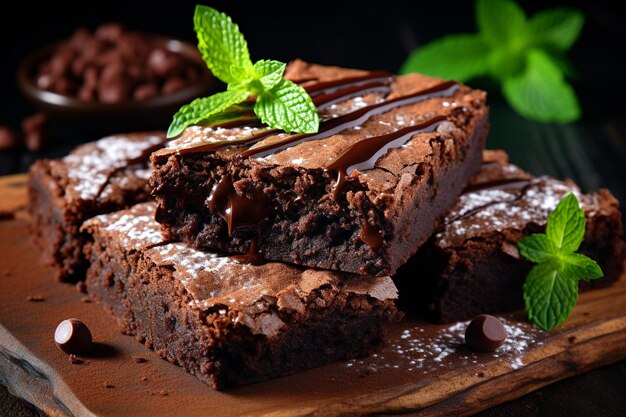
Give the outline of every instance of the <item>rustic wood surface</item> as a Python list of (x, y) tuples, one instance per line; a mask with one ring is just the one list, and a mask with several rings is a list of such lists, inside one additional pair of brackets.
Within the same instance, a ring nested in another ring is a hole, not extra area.
[[(280, 416), (360, 415), (412, 412), (423, 416), (469, 415), (526, 394), (558, 380), (626, 358), (626, 278), (612, 287), (583, 294), (568, 321), (549, 336), (526, 324), (522, 313), (502, 316), (510, 322), (533, 334), (532, 341), (520, 357), (522, 366), (511, 367), (512, 356), (479, 355), (475, 364), (466, 360), (468, 352), (456, 344), (446, 359), (446, 366), (419, 372), (401, 367), (364, 372), (359, 372), (339, 363), (263, 383), (221, 392), (212, 391), (204, 384), (178, 367), (161, 359), (132, 338), (120, 334), (115, 322), (96, 304), (81, 302), (84, 297), (73, 286), (53, 282), (50, 271), (40, 263), (37, 249), (30, 244), (24, 214), (18, 210), (16, 219), (0, 221), (0, 384), (5, 385), (11, 394), (24, 399), (49, 415), (117, 415), (162, 416), (177, 415), (196, 416), (208, 414), (224, 416), (247, 415)], [(73, 364), (54, 346), (52, 334), (59, 321), (73, 316), (87, 320), (98, 344), (96, 350), (79, 365)], [(427, 335), (436, 336), (450, 327), (425, 324), (409, 318), (389, 329), (390, 344), (378, 357), (394, 358), (405, 333), (423, 327)], [(0, 178), (0, 195), (11, 195), (11, 199), (2, 199), (1, 210), (24, 207), (24, 176)], [(142, 355), (148, 362), (136, 364), (132, 355)], [(28, 301), (29, 296), (41, 296), (45, 301)]]

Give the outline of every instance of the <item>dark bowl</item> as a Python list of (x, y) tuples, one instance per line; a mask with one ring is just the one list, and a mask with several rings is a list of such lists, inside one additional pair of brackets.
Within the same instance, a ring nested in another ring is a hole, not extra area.
[[(216, 82), (208, 70), (202, 71), (201, 76), (195, 83), (178, 91), (142, 101), (131, 100), (118, 103), (89, 102), (41, 89), (35, 84), (35, 78), (39, 65), (44, 59), (48, 58), (59, 44), (53, 44), (42, 48), (29, 55), (19, 67), (17, 75), (18, 84), (25, 97), (39, 110), (45, 113), (51, 118), (83, 132), (102, 134), (126, 131), (153, 129), (166, 129), (175, 113), (183, 105), (198, 97), (206, 96), (215, 89)], [(150, 37), (159, 46), (176, 53), (197, 64), (201, 68), (207, 68), (194, 45), (179, 40), (157, 36)]]

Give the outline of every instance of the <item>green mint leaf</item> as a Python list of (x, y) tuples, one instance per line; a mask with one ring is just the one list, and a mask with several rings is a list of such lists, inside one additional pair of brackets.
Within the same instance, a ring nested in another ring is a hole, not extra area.
[(184, 106), (174, 115), (173, 120), (168, 129), (167, 136), (169, 138), (176, 136), (182, 133), (186, 127), (200, 122), (234, 105), (242, 102), (250, 95), (249, 91), (242, 88), (233, 88), (226, 91), (204, 98), (199, 98)]
[(518, 247), (521, 255), (525, 258), (533, 262), (538, 263), (548, 261), (558, 254), (558, 250), (552, 242), (545, 234), (532, 234), (534, 235), (526, 236), (518, 241)]
[(310, 97), (303, 88), (288, 80), (283, 79), (271, 89), (260, 94), (254, 107), (255, 112), (262, 122), (267, 124), (274, 128), (282, 129), (287, 132), (306, 133), (316, 133), (319, 127), (319, 118), (317, 110)]
[(493, 46), (503, 46), (514, 49), (522, 47), (526, 43), (528, 36), (528, 27), (526, 17), (524, 11), (514, 2), (510, 0), (477, 0), (476, 16), (480, 34), (486, 42)]
[(526, 309), (530, 320), (546, 331), (550, 331), (565, 320), (575, 305), (578, 297), (578, 284), (577, 280), (560, 273), (558, 262), (543, 262), (534, 266), (527, 277), (524, 287), (524, 297)]
[(560, 252), (565, 253), (573, 252), (577, 251), (584, 237), (586, 221), (584, 212), (579, 206), (579, 202), (574, 194), (570, 193), (564, 198), (559, 203), (553, 212), (549, 215), (546, 228), (546, 236)]
[(272, 88), (282, 80), (282, 77), (286, 67), (286, 64), (278, 61), (270, 60), (259, 60), (254, 65), (254, 70), (259, 81), (266, 90), (268, 90)]
[(570, 253), (561, 256), (563, 274), (579, 281), (580, 279), (588, 281), (600, 278), (604, 275), (599, 265), (595, 261), (584, 255), (577, 253)]
[(570, 48), (575, 42), (579, 36), (584, 24), (584, 15), (577, 10), (563, 7), (550, 9), (535, 14), (528, 22), (532, 38), (531, 42), (534, 45), (560, 51), (564, 51)]
[(459, 34), (457, 35), (450, 35), (432, 42), (412, 52), (402, 66), (400, 72), (404, 74), (413, 72), (417, 72), (447, 79), (454, 79), (462, 82), (487, 73), (488, 67), (485, 58), (489, 51), (489, 46), (481, 37), (475, 34)]
[(593, 260), (577, 252), (585, 233), (585, 216), (575, 195), (571, 193), (561, 200), (553, 212), (548, 216), (545, 234), (536, 234), (525, 237), (518, 242), (520, 253), (524, 258), (537, 263), (528, 274), (524, 287), (524, 299), (529, 319), (548, 332), (565, 320), (576, 303), (578, 295), (578, 281), (596, 279), (604, 276), (600, 266)]
[(230, 17), (210, 7), (198, 5), (195, 10), (194, 19), (194, 26), (199, 42), (198, 47), (208, 67), (217, 78), (226, 83), (235, 83), (244, 81), (251, 77), (253, 67), (246, 42), (237, 25), (233, 23)]
[(573, 88), (564, 80), (563, 73), (543, 51), (534, 49), (528, 54), (526, 68), (522, 74), (504, 79), (503, 92), (509, 103), (517, 112), (529, 118), (546, 122), (570, 122), (579, 118), (581, 113), (579, 104)]

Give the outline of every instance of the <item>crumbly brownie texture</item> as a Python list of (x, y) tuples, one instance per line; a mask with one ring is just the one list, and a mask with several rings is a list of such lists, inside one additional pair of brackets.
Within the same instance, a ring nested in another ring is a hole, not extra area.
[[(153, 195), (159, 204), (156, 216), (168, 238), (187, 242), (199, 249), (246, 253), (254, 243), (259, 253), (267, 259), (366, 275), (390, 275), (413, 254), (432, 233), (443, 215), (454, 203), (466, 182), (479, 168), (482, 150), (488, 127), (485, 92), (417, 74), (389, 77), (387, 92), (367, 92), (328, 106), (319, 106), (322, 121), (320, 132), (335, 121), (383, 103), (392, 103), (387, 110), (325, 137), (310, 140), (265, 152), (260, 151), (293, 137), (286, 134), (273, 134), (251, 145), (231, 145), (209, 152), (199, 152), (194, 149), (258, 135), (266, 128), (258, 126), (228, 127), (190, 127), (166, 148), (153, 154)], [(285, 76), (295, 80), (308, 80), (302, 84), (308, 88), (368, 75), (365, 71), (322, 66), (296, 61), (289, 65)], [(341, 169), (341, 155), (356, 156), (358, 144), (385, 135), (392, 136), (404, 128), (413, 130), (396, 147), (381, 149), (365, 163), (347, 163)], [(410, 104), (395, 106), (392, 100), (418, 96), (425, 91), (439, 90), (443, 90)], [(345, 182), (338, 182), (338, 173), (347, 166)], [(427, 125), (426, 131), (415, 133), (414, 126)]]
[(307, 270), (278, 263), (254, 265), (239, 262), (237, 258), (196, 251), (181, 243), (167, 243), (163, 241), (160, 227), (154, 220), (154, 203), (143, 203), (124, 211), (98, 216), (86, 222), (83, 227), (94, 239), (87, 247), (91, 264), (87, 274), (87, 291), (115, 316), (125, 333), (135, 335), (164, 358), (181, 366), (216, 389), (259, 381), (339, 360), (368, 354), (383, 342), (383, 323), (400, 317), (395, 307), (396, 289), (390, 277), (371, 277), (343, 276), (327, 271)]
[(120, 210), (149, 198), (148, 180), (150, 173), (148, 152), (165, 143), (164, 134), (157, 132), (149, 132), (106, 137), (97, 141), (79, 146), (63, 159), (37, 161), (30, 167), (28, 186), (32, 232), (36, 243), (42, 251), (45, 262), (53, 267), (57, 278), (62, 281), (75, 281), (83, 278), (87, 265), (82, 252), (86, 236), (78, 230), (85, 220), (99, 214)]
[(577, 196), (586, 215), (586, 233), (580, 251), (597, 261), (606, 275), (601, 279), (580, 283), (581, 289), (607, 286), (619, 279), (622, 273), (626, 251), (622, 237), (623, 229), (617, 200), (608, 190), (602, 189), (584, 195), (572, 181), (561, 181), (545, 176), (535, 178), (508, 162), (505, 152), (485, 151), (483, 169), (472, 179), (456, 205), (446, 217), (443, 228), (427, 242), (413, 259), (398, 272), (396, 282), (400, 289), (401, 305), (408, 310), (426, 312), (434, 321), (445, 322), (467, 320), (479, 314), (508, 311), (523, 307), (523, 284), (532, 264), (521, 258), (517, 249), (517, 240), (529, 234), (543, 232), (549, 214), (563, 197), (572, 192)]

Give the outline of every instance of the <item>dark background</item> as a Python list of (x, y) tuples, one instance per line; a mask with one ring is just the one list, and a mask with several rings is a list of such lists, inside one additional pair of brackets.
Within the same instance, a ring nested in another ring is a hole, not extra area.
[[(572, 178), (586, 190), (607, 186), (626, 206), (626, 147), (625, 92), (626, 18), (619, 2), (599, 1), (520, 2), (528, 14), (556, 5), (567, 5), (582, 10), (587, 18), (581, 37), (569, 54), (579, 74), (573, 83), (583, 107), (583, 118), (576, 123), (565, 125), (542, 124), (523, 119), (508, 107), (494, 86), (484, 79), (470, 84), (489, 89), (492, 130), (487, 146), (502, 148), (510, 152), (511, 160), (536, 175), (548, 174), (561, 178)], [(279, 2), (232, 0), (206, 3), (227, 13), (238, 23), (248, 42), (253, 59), (269, 58), (287, 61), (299, 57), (313, 62), (358, 68), (397, 71), (410, 50), (437, 37), (450, 33), (475, 31), (473, 1), (361, 1)], [(22, 0), (3, 5), (0, 15), (0, 41), (4, 43), (0, 60), (0, 123), (18, 127), (21, 119), (35, 111), (22, 97), (15, 82), (16, 67), (28, 53), (44, 45), (70, 36), (79, 25), (94, 28), (102, 22), (121, 21), (127, 28), (173, 36), (195, 42), (192, 19), (195, 2), (185, 1), (166, 2), (88, 1), (73, 5), (61, 2), (32, 3)], [(626, 416), (626, 361), (553, 385), (487, 412), (483, 416), (519, 415), (608, 416)], [(35, 158), (63, 156), (77, 142), (97, 139), (74, 131), (70, 127), (53, 125), (54, 141), (45, 151), (35, 154), (22, 150), (0, 152), (0, 175), (25, 171)], [(163, 120), (164, 128), (170, 120)]]

